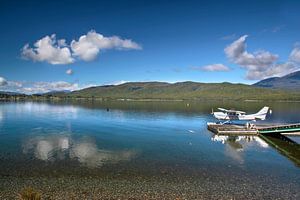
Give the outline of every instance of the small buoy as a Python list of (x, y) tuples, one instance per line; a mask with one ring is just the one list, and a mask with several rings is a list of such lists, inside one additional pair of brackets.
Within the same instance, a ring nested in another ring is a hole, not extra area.
[(109, 108), (106, 108), (107, 112), (109, 112)]

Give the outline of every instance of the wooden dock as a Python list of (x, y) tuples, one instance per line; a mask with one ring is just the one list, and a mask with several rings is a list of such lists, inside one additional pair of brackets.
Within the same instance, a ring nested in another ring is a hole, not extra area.
[[(260, 124), (248, 126), (247, 125), (225, 124), (207, 123), (208, 130), (212, 131), (215, 135), (219, 135), (224, 136), (228, 138), (237, 138), (237, 136), (257, 136), (284, 156), (291, 160), (296, 166), (300, 167), (300, 144), (292, 140), (294, 139), (286, 136), (300, 136), (300, 123), (296, 124), (266, 124), (264, 125)], [(235, 145), (241, 145), (233, 139), (234, 142), (226, 139), (226, 143), (230, 145), (234, 144)]]
[(263, 125), (257, 126), (258, 132), (261, 134), (271, 134), (278, 133), (284, 135), (299, 135), (300, 137), (300, 123), (296, 123), (298, 124), (291, 124), (273, 125)]
[(214, 133), (220, 135), (258, 135), (258, 132), (256, 128), (247, 128), (247, 127), (242, 125), (228, 124), (222, 124), (208, 123), (207, 126), (208, 130), (209, 130)]
[(207, 128), (212, 132), (219, 135), (253, 135), (278, 134), (287, 135), (300, 136), (300, 123), (294, 124), (278, 124), (274, 125), (270, 124), (264, 125), (257, 125), (251, 124), (250, 126), (233, 124), (225, 124), (207, 123)]

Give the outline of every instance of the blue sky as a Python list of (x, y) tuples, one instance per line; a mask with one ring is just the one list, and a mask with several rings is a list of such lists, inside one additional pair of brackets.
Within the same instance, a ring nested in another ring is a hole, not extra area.
[[(0, 12), (1, 27), (0, 38), (0, 89), (30, 93), (64, 89), (77, 89), (91, 85), (115, 84), (127, 81), (160, 81), (175, 82), (182, 81), (215, 82), (253, 83), (261, 79), (273, 76), (281, 76), (299, 69), (300, 57), (299, 43), (300, 39), (300, 1), (142, 1), (65, 1), (1, 1)], [(39, 42), (39, 46), (34, 45)]]

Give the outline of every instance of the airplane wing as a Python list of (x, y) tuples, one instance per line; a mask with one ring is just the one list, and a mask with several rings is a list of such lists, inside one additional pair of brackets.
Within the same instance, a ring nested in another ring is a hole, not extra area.
[(246, 114), (246, 112), (242, 111), (234, 111), (234, 112), (242, 114)]
[(223, 108), (219, 108), (217, 109), (224, 112), (228, 112), (229, 110)]
[(247, 112), (234, 110), (229, 110), (222, 108), (218, 108), (218, 110), (228, 113), (228, 112), (233, 113), (237, 113), (244, 114)]

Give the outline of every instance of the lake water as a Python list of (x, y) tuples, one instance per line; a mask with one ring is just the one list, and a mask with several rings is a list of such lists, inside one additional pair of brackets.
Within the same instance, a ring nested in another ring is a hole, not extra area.
[[(258, 102), (229, 103), (225, 102), (74, 102), (59, 103), (31, 102), (9, 103), (1, 102), (0, 107), (0, 199), (15, 199), (22, 188), (31, 187), (41, 192), (43, 198), (60, 199), (198, 199), (300, 199), (300, 153), (299, 145), (288, 143), (276, 138), (271, 138), (273, 145), (258, 137), (217, 137), (207, 130), (206, 122), (214, 120), (210, 114), (212, 108), (223, 107), (244, 110), (250, 113), (258, 111), (266, 103)], [(300, 103), (268, 103), (274, 112), (268, 118), (268, 122), (277, 123), (285, 122), (292, 123), (300, 121)], [(290, 138), (299, 143), (299, 138)], [(279, 146), (280, 150), (274, 148), (274, 144)]]

